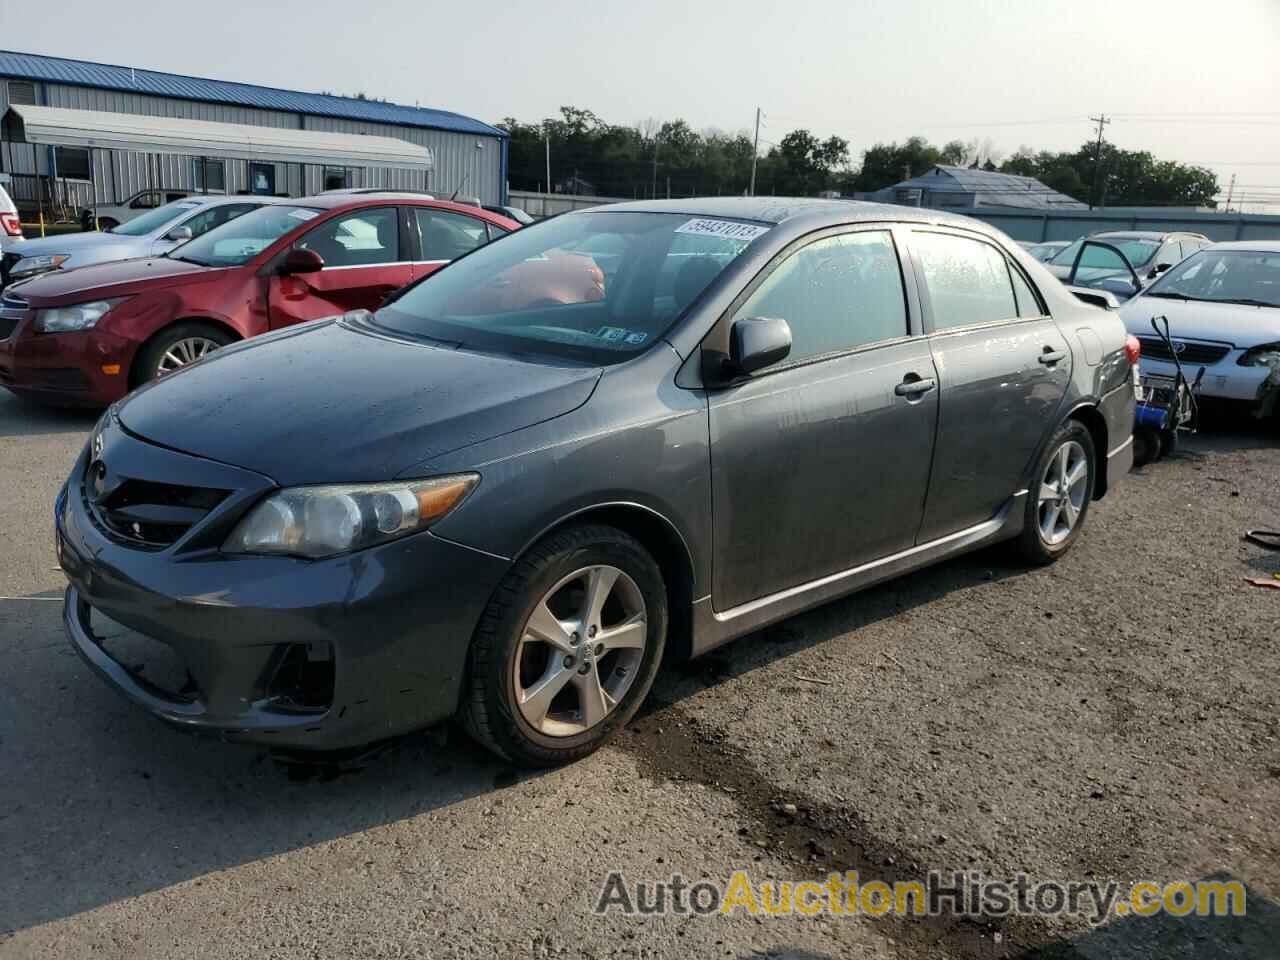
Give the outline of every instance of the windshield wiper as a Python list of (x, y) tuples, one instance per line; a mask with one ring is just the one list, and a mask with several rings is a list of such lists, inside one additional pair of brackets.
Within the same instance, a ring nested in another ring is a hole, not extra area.
[(165, 254), (166, 258), (201, 266), (209, 267), (209, 264), (195, 259), (174, 254), (175, 253), (169, 253)]
[(1280, 306), (1280, 304), (1275, 303), (1254, 298), (1229, 298), (1215, 301), (1216, 302), (1256, 306), (1261, 307), (1275, 307)]
[(1210, 302), (1203, 298), (1195, 297), (1175, 291), (1147, 291), (1144, 295), (1148, 297), (1153, 297), (1173, 299), (1198, 302)]

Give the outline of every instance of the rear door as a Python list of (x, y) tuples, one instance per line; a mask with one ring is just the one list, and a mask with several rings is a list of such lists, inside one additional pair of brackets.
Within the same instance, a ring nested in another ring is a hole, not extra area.
[(938, 377), (940, 412), (927, 504), (917, 542), (925, 543), (992, 519), (1020, 487), (1025, 473), (1055, 421), (1070, 378), (1072, 359), (1067, 341), (1018, 266), (995, 244), (974, 234), (930, 228), (915, 228), (909, 240), (925, 310), (929, 345)]
[(781, 254), (749, 287), (740, 303), (722, 323), (753, 316), (781, 317), (792, 327), (793, 347), (786, 360), (709, 395), (714, 541), (713, 603), (718, 612), (911, 547), (922, 517), (938, 408), (938, 396), (928, 344), (921, 335), (911, 286), (905, 286), (893, 230), (883, 227), (831, 232), (801, 242)]
[(315, 251), (324, 261), (325, 267), (316, 273), (271, 277), (268, 282), (270, 326), (276, 328), (358, 309), (374, 310), (391, 293), (408, 283), (413, 276), (413, 263), (401, 252), (408, 249), (403, 236), (401, 207), (387, 206), (360, 209), (330, 218), (302, 235), (292, 246)]
[(410, 231), (418, 252), (413, 265), (413, 280), (428, 275), (447, 263), (490, 241), (489, 225), (482, 219), (451, 211), (428, 207), (411, 207), (409, 211)]

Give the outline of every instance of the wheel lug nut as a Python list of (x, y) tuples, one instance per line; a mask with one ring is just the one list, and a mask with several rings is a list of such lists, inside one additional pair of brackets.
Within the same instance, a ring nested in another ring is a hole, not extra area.
[(579, 667), (578, 673), (584, 675), (588, 673), (588, 665), (584, 663), (584, 664)]
[(578, 644), (580, 638), (579, 633), (573, 632), (571, 635), (571, 643), (574, 645)]
[(572, 656), (565, 656), (563, 663), (565, 668), (571, 668), (574, 664), (575, 660)]
[(595, 654), (597, 657), (602, 656), (604, 652), (604, 648), (603, 644), (598, 644), (595, 649)]
[(598, 628), (594, 625), (589, 628), (588, 635), (589, 637), (593, 638), (596, 636)]

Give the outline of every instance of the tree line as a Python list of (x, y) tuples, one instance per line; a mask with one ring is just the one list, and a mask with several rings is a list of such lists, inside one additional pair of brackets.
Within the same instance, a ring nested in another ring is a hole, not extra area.
[[(1146, 151), (1127, 151), (1109, 143), (1086, 142), (1076, 151), (1052, 152), (1023, 147), (1005, 159), (988, 142), (952, 140), (939, 148), (920, 136), (867, 148), (855, 164), (846, 140), (835, 135), (820, 139), (808, 130), (798, 128), (771, 145), (756, 158), (756, 194), (812, 196), (829, 190), (845, 195), (878, 190), (922, 174), (938, 164), (966, 166), (1034, 177), (1052, 188), (1088, 204), (1119, 206), (1214, 206), (1219, 187), (1215, 174), (1203, 168), (1158, 159)], [(510, 134), (508, 175), (512, 189), (547, 191), (547, 148), (549, 144), (552, 191), (625, 198), (707, 195), (740, 195), (748, 190), (752, 175), (753, 141), (749, 131), (731, 133), (713, 128), (697, 131), (684, 120), (650, 121), (633, 127), (609, 124), (588, 109), (565, 106), (558, 117), (531, 124), (507, 117), (500, 125)]]

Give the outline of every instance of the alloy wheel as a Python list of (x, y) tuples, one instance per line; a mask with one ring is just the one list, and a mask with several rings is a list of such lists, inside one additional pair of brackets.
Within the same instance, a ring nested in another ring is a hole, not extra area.
[(512, 677), (516, 704), (524, 720), (534, 729), (547, 736), (562, 737), (584, 733), (601, 723), (620, 703), (638, 675), (647, 643), (648, 627), (644, 597), (634, 580), (622, 570), (611, 565), (594, 565), (576, 571), (561, 579), (541, 598), (521, 630)]
[(169, 347), (161, 357), (156, 370), (156, 376), (162, 376), (195, 362), (218, 348), (219, 344), (213, 340), (205, 337), (195, 336), (178, 340)]
[(1038, 518), (1041, 539), (1048, 545), (1055, 546), (1066, 540), (1075, 529), (1084, 506), (1089, 487), (1089, 462), (1084, 448), (1079, 442), (1072, 440), (1063, 444), (1050, 459), (1040, 485)]

